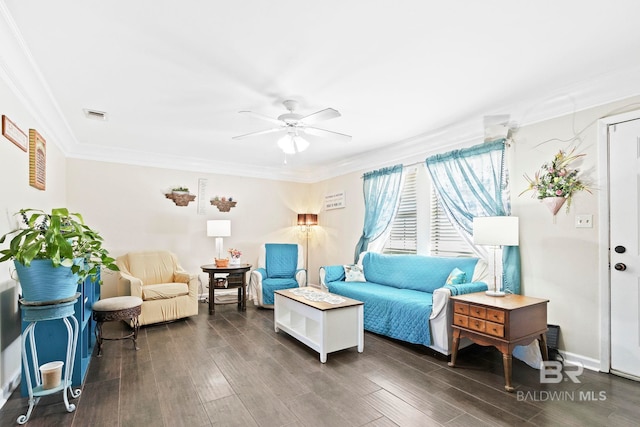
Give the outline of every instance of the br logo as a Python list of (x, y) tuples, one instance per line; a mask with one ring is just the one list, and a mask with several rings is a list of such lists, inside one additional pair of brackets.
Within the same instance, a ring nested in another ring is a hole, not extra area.
[(583, 372), (583, 365), (579, 363), (575, 365), (571, 365), (572, 369), (568, 370), (564, 368), (562, 363), (557, 361), (542, 361), (542, 369), (540, 369), (540, 383), (559, 383), (568, 379), (575, 383), (580, 383), (579, 377)]

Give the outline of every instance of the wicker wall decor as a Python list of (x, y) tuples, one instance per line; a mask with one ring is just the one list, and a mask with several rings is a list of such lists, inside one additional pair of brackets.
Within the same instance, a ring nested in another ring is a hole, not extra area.
[(171, 192), (165, 194), (166, 198), (173, 200), (177, 206), (187, 206), (190, 202), (195, 200), (196, 196), (188, 193), (180, 192)]
[(227, 199), (226, 197), (222, 197), (220, 198), (216, 196), (215, 198), (211, 199), (210, 203), (215, 206), (217, 207), (220, 212), (229, 212), (231, 208), (236, 206), (237, 202), (232, 199), (231, 197)]

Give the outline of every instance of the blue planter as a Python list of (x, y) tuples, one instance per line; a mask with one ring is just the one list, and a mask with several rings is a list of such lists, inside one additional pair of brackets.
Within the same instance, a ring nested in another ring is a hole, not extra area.
[(75, 295), (78, 285), (78, 276), (71, 273), (71, 268), (62, 266), (54, 267), (51, 260), (33, 260), (28, 268), (21, 263), (14, 260), (14, 263), (21, 286), (23, 299), (27, 301), (38, 302), (54, 301), (72, 297)]

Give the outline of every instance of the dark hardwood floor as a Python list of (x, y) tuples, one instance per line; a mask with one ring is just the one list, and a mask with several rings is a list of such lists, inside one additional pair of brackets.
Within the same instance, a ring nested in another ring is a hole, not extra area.
[[(238, 312), (235, 305), (216, 306), (216, 315), (208, 316), (206, 304), (201, 304), (200, 315), (185, 320), (141, 328), (138, 352), (133, 351), (131, 341), (106, 341), (102, 358), (92, 358), (81, 396), (73, 401), (78, 406), (74, 413), (66, 413), (60, 393), (42, 398), (27, 425), (32, 426), (247, 426), (428, 426), (432, 425), (461, 426), (526, 425), (551, 426), (637, 426), (640, 419), (640, 383), (609, 375), (585, 370), (577, 384), (570, 380), (555, 384), (540, 384), (539, 372), (514, 358), (513, 375), (514, 394), (505, 392), (501, 356), (496, 349), (473, 346), (460, 352), (457, 368), (449, 368), (444, 358), (435, 356), (424, 347), (408, 345), (366, 332), (364, 353), (359, 354), (355, 348), (329, 354), (327, 364), (321, 364), (317, 353), (283, 333), (276, 334), (273, 329), (273, 311), (248, 306), (246, 312)], [(18, 389), (0, 411), (0, 426), (17, 425), (16, 418), (27, 410), (27, 398), (21, 398)], [(105, 333), (123, 333), (129, 328), (123, 323), (106, 323)]]

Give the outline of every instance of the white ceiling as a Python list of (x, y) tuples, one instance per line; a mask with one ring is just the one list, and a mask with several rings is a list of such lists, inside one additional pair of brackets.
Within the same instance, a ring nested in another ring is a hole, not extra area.
[[(640, 93), (640, 1), (547, 0), (355, 1), (319, 0), (151, 1), (0, 0), (1, 24), (9, 27), (50, 96), (37, 100), (25, 93), (36, 111), (49, 101), (56, 116), (43, 136), (61, 146), (67, 156), (310, 182), (373, 165), (419, 158), (470, 138), (481, 138), (483, 115), (507, 113), (520, 125)], [(273, 134), (237, 141), (231, 137), (268, 128), (271, 124), (237, 113), (244, 109), (275, 117), (285, 112), (282, 100), (297, 99), (303, 116), (331, 106), (343, 115), (317, 126), (354, 136), (347, 145), (328, 138), (314, 139), (308, 150), (285, 160)], [(107, 122), (85, 118), (83, 108), (107, 112)]]

